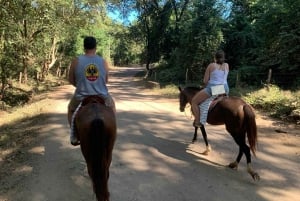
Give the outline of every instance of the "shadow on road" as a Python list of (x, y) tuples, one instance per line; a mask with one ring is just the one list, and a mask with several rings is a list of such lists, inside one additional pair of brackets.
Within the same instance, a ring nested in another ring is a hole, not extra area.
[[(233, 171), (226, 167), (228, 163), (235, 159), (238, 149), (232, 138), (223, 127), (217, 127), (207, 126), (208, 138), (213, 149), (209, 156), (204, 156), (200, 154), (205, 147), (201, 136), (195, 144), (191, 144), (193, 129), (190, 122), (178, 110), (177, 102), (160, 98), (159, 96), (150, 96), (143, 92), (143, 86), (135, 86), (138, 84), (131, 76), (142, 69), (123, 69), (113, 71), (110, 86), (111, 91), (117, 103), (118, 136), (113, 153), (110, 178), (111, 201), (170, 201), (255, 200), (262, 201), (282, 199), (283, 200), (297, 200), (299, 185), (299, 157), (279, 150), (285, 146), (295, 147), (286, 136), (285, 141), (281, 144), (272, 140), (273, 136), (263, 135), (270, 140), (259, 143), (257, 158), (253, 158), (253, 166), (261, 174), (262, 180), (254, 183), (246, 171), (245, 157), (240, 164), (239, 171)], [(62, 201), (77, 200), (94, 200), (90, 181), (86, 172), (86, 166), (79, 147), (72, 147), (69, 143), (69, 131), (65, 111), (59, 111), (22, 119), (10, 125), (0, 127), (1, 134), (7, 134), (13, 131), (16, 140), (10, 143), (0, 144), (2, 150), (5, 145), (7, 151), (5, 161), (0, 161), (1, 168), (0, 189), (0, 201), (5, 196), (3, 200), (12, 201), (33, 201), (56, 200)], [(52, 108), (57, 106), (55, 101), (61, 100), (65, 106), (73, 91), (59, 91), (52, 91), (57, 94), (50, 98), (53, 102)], [(16, 130), (10, 130), (14, 125)]]

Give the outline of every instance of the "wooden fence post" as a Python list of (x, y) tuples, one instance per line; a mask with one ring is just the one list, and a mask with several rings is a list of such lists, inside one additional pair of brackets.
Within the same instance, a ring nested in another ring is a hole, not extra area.
[(239, 71), (237, 71), (236, 80), (235, 88), (239, 88), (239, 85), (240, 75)]
[(272, 69), (269, 69), (268, 76), (267, 80), (266, 81), (267, 83), (266, 86), (268, 92), (270, 90), (269, 86), (270, 87), (272, 73)]
[(187, 84), (188, 80), (188, 73), (189, 69), (187, 67), (185, 75), (185, 84)]
[(23, 83), (22, 82), (22, 79), (23, 75), (21, 71), (19, 74), (19, 84)]
[(272, 71), (272, 69), (269, 69), (267, 81), (267, 85), (269, 85), (271, 81)]

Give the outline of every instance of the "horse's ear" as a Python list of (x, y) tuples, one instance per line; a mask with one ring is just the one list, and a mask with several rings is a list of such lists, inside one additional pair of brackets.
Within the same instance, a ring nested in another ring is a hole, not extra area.
[(179, 91), (183, 91), (182, 90), (181, 86), (178, 86)]

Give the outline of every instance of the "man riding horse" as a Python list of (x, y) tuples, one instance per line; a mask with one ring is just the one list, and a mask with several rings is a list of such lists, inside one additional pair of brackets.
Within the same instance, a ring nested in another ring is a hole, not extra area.
[(74, 119), (73, 114), (77, 112), (80, 106), (81, 101), (86, 97), (92, 95), (96, 95), (102, 97), (104, 100), (106, 105), (111, 107), (115, 112), (115, 105), (114, 101), (109, 93), (106, 85), (108, 81), (108, 77), (109, 69), (108, 64), (106, 60), (96, 54), (96, 49), (97, 43), (95, 38), (90, 36), (84, 37), (83, 47), (84, 45), (84, 54), (78, 57), (73, 60), (70, 66), (69, 75), (69, 82), (76, 88), (73, 96), (68, 106), (68, 120), (71, 127), (71, 133), (70, 138), (71, 144), (75, 146), (80, 144), (78, 139), (73, 128), (75, 126), (73, 125)]

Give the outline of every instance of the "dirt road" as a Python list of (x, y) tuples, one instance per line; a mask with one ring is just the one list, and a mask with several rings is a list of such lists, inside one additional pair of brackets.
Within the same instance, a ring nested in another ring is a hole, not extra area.
[[(253, 159), (253, 167), (260, 174), (261, 180), (255, 183), (246, 171), (245, 157), (241, 161), (238, 171), (232, 170), (225, 166), (235, 159), (238, 149), (234, 142), (223, 126), (207, 126), (208, 138), (212, 147), (212, 151), (208, 157), (200, 154), (205, 148), (201, 136), (195, 144), (190, 143), (193, 135), (192, 121), (187, 119), (185, 115), (179, 112), (178, 100), (162, 98), (158, 96), (150, 95), (139, 86), (131, 76), (140, 69), (132, 68), (123, 68), (114, 70), (109, 88), (116, 101), (117, 108), (118, 136), (113, 154), (109, 184), (111, 195), (111, 201), (230, 201), (234, 200), (261, 201), (295, 201), (300, 199), (300, 131), (262, 117), (258, 117), (259, 140), (257, 157)], [(95, 200), (87, 173), (85, 163), (79, 147), (74, 147), (69, 144), (69, 134), (66, 117), (66, 107), (73, 90), (72, 86), (63, 86), (48, 97), (53, 100), (49, 106), (48, 117), (33, 144), (20, 152), (27, 155), (27, 160), (22, 162), (14, 171), (0, 181), (0, 201), (86, 201)], [(276, 129), (284, 130), (288, 133), (276, 133)]]

